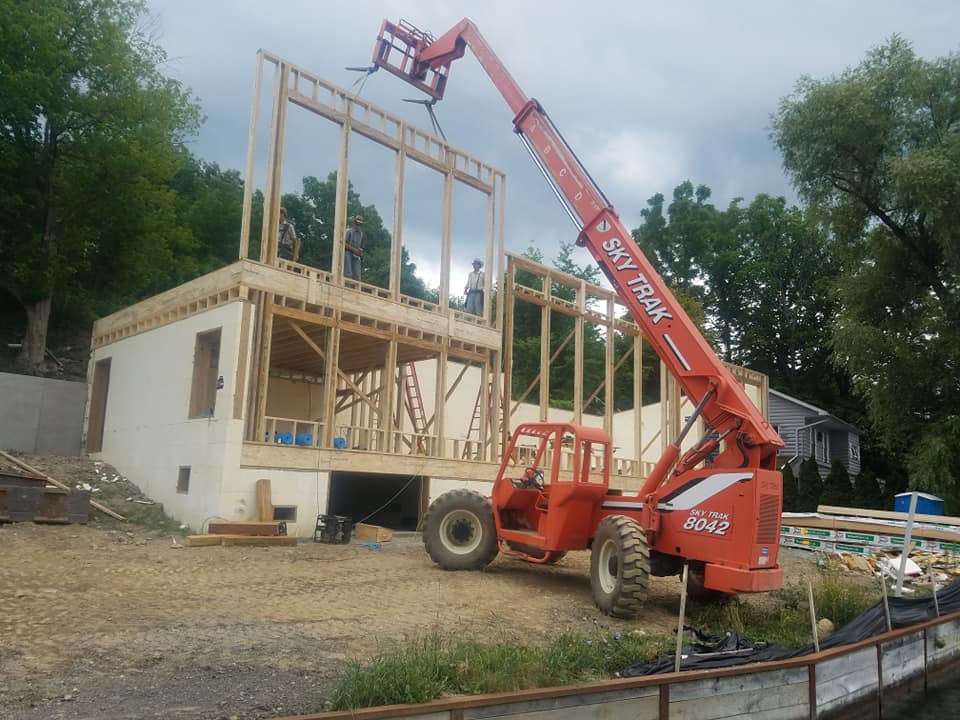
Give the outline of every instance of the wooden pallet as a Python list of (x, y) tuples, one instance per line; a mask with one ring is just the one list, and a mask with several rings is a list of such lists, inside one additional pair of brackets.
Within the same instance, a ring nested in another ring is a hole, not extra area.
[(216, 546), (223, 545), (232, 546), (236, 545), (255, 546), (296, 546), (297, 538), (293, 536), (261, 536), (221, 534), (208, 534), (206, 535), (195, 535), (187, 537), (187, 544), (191, 547)]
[(213, 535), (234, 535), (257, 536), (276, 536), (280, 535), (280, 523), (276, 521), (265, 522), (259, 521), (214, 521), (209, 523), (207, 530), (208, 534)]

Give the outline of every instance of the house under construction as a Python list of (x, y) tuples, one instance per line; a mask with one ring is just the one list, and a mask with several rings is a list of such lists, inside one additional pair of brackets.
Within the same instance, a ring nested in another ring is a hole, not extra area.
[[(489, 482), (496, 476), (505, 440), (518, 421), (567, 420), (607, 428), (614, 440), (614, 486), (635, 490), (654, 459), (680, 426), (684, 402), (667, 372), (660, 372), (660, 403), (643, 408), (642, 336), (613, 293), (504, 251), (505, 176), (499, 169), (278, 57), (262, 51), (258, 55), (238, 262), (99, 320), (94, 326), (85, 437), (87, 452), (112, 463), (178, 519), (199, 531), (210, 518), (245, 519), (256, 517), (256, 482), (271, 479), (275, 519), (286, 521), (291, 534), (311, 535), (318, 514), (343, 514), (400, 529), (415, 529), (430, 499), (454, 485)], [(277, 258), (277, 233), (287, 109), (292, 104), (338, 126), (336, 205), (331, 268), (317, 268)], [(359, 135), (394, 152), (390, 276), (386, 288), (345, 278), (342, 263), (352, 140)], [(405, 170), (410, 162), (431, 170), (442, 178), (439, 299), (435, 304), (400, 292)], [(486, 299), (496, 290), (503, 302), (487, 302), (480, 317), (451, 307), (451, 257), (454, 187), (459, 184), (480, 194), (486, 204)], [(524, 302), (540, 307), (540, 372), (521, 396), (512, 398), (515, 312)], [(261, 84), (273, 72), (260, 257), (249, 257)], [(551, 407), (550, 366), (562, 351), (574, 355), (575, 392), (567, 410)], [(584, 331), (592, 323), (606, 339), (603, 381), (597, 388), (583, 386)], [(632, 367), (633, 408), (615, 414), (613, 396), (617, 373), (628, 362)], [(737, 370), (764, 411), (767, 381), (763, 375)], [(551, 344), (551, 319), (560, 314), (574, 319), (569, 335)], [(588, 415), (584, 409), (602, 397), (603, 414)], [(627, 350), (617, 356), (615, 337), (631, 337)], [(523, 464), (522, 447), (510, 462)]]

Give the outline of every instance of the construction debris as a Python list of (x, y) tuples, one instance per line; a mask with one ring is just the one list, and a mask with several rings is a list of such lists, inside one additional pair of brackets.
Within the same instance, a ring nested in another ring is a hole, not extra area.
[(362, 523), (356, 523), (353, 528), (353, 535), (355, 539), (376, 543), (390, 542), (393, 538), (393, 531), (380, 526)]

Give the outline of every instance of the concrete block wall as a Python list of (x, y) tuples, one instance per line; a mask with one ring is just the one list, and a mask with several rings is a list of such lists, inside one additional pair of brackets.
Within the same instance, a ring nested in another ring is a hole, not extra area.
[(0, 448), (35, 454), (44, 454), (74, 456), (81, 454), (81, 443), (87, 388), (86, 382), (68, 381), (7, 373), (0, 373)]

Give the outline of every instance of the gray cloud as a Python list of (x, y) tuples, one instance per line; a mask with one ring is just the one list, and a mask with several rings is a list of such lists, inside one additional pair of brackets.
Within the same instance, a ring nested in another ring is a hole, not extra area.
[[(930, 58), (956, 51), (960, 6), (950, 0), (904, 3), (889, 0), (836, 3), (819, 0), (800, 3), (751, 1), (662, 3), (626, 2), (426, 2), (340, 3), (292, 0), (277, 3), (149, 0), (158, 40), (172, 58), (166, 70), (194, 90), (208, 119), (193, 148), (198, 156), (231, 168), (244, 169), (255, 51), (263, 47), (345, 88), (357, 78), (343, 66), (368, 64), (381, 20), (405, 18), (438, 36), (466, 15), (473, 19), (525, 92), (542, 102), (630, 227), (636, 226), (647, 198), (658, 191), (668, 194), (684, 179), (710, 186), (720, 207), (739, 195), (748, 200), (761, 191), (793, 197), (769, 138), (769, 117), (801, 75), (828, 76), (860, 61), (866, 50), (898, 32), (912, 42), (919, 53)], [(574, 239), (573, 228), (511, 131), (511, 114), (477, 62), (469, 56), (454, 64), (446, 97), (436, 110), (450, 141), (507, 171), (507, 247), (519, 251), (535, 244), (551, 259), (560, 242)], [(335, 168), (336, 131), (325, 120), (291, 112), (284, 172), (285, 190), (298, 190), (302, 175), (324, 176)], [(440, 221), (432, 182), (409, 187), (404, 240), (414, 261), (435, 282)], [(365, 203), (375, 203), (384, 218), (392, 214), (388, 182), (393, 170), (389, 152), (363, 151), (355, 157), (350, 177)], [(362, 96), (424, 127), (430, 127), (424, 109), (401, 101), (416, 91), (382, 71), (368, 78)], [(480, 251), (476, 226), (484, 221), (471, 206), (465, 218), (455, 220), (454, 291), (472, 256)], [(265, 110), (261, 115), (261, 145), (269, 120)]]

